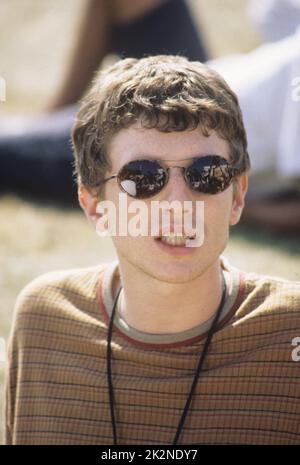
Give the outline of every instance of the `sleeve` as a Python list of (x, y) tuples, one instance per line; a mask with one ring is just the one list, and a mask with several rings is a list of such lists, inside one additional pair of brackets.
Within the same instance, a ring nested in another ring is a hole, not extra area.
[(95, 267), (84, 269), (62, 270), (46, 273), (36, 278), (24, 287), (17, 298), (14, 309), (10, 334), (7, 344), (7, 356), (5, 369), (3, 405), (4, 427), (4, 441), (5, 445), (17, 444), (20, 440), (18, 432), (21, 427), (22, 413), (24, 409), (23, 398), (25, 380), (28, 373), (25, 362), (31, 357), (32, 333), (32, 325), (35, 320), (34, 316), (36, 313), (40, 325), (43, 325), (43, 318), (53, 311), (60, 311), (65, 292), (73, 293), (77, 295), (84, 295), (87, 281), (87, 276), (91, 276), (91, 281), (89, 289), (89, 298), (94, 297), (94, 288), (98, 285), (99, 273), (102, 267), (95, 269)]
[(12, 445), (14, 436), (13, 431), (16, 406), (17, 377), (18, 365), (18, 353), (16, 329), (17, 328), (13, 327), (8, 344), (7, 349), (7, 357), (5, 370), (4, 389), (4, 445)]
[(16, 435), (18, 404), (18, 397), (17, 395), (21, 379), (22, 367), (22, 354), (23, 338), (20, 321), (28, 312), (32, 312), (33, 306), (32, 296), (39, 294), (40, 290), (39, 281), (37, 278), (24, 287), (18, 296), (14, 307), (11, 328), (7, 344), (7, 349), (5, 369), (4, 382), (3, 410), (4, 424), (4, 445), (11, 445), (16, 443)]

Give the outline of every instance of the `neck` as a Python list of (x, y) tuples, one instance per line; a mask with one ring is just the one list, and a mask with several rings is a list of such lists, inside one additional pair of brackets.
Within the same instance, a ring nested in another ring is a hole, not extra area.
[(119, 313), (126, 323), (139, 331), (156, 334), (183, 332), (203, 323), (215, 314), (220, 304), (223, 290), (223, 283), (220, 260), (218, 260), (194, 280), (183, 283), (169, 283), (160, 281), (148, 274), (143, 273), (128, 262), (119, 262), (121, 278), (116, 274), (113, 284), (113, 297), (114, 299), (121, 284), (123, 288), (119, 296), (118, 305)]

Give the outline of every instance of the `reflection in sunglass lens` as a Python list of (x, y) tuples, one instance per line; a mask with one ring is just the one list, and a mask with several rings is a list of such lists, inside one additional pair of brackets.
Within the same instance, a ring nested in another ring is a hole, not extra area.
[(153, 196), (159, 192), (165, 186), (167, 175), (163, 168), (155, 161), (147, 160), (134, 160), (123, 167), (119, 174), (118, 179), (120, 185), (123, 189), (126, 192), (131, 196), (140, 199)]
[(213, 194), (224, 191), (229, 186), (232, 179), (232, 170), (226, 159), (216, 156), (206, 156), (199, 158), (187, 168), (185, 175), (187, 181), (191, 188), (199, 192)]

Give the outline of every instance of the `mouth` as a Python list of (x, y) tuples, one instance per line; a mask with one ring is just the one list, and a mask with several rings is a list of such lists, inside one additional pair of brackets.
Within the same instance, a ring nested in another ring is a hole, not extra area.
[(156, 240), (160, 241), (165, 244), (175, 246), (183, 246), (185, 245), (187, 240), (191, 240), (195, 238), (195, 235), (183, 235), (180, 233), (167, 233), (169, 234), (164, 234), (160, 236), (155, 237)]
[(161, 251), (170, 255), (176, 256), (180, 256), (189, 255), (195, 252), (196, 247), (191, 246), (190, 240), (197, 238), (195, 234), (186, 234), (171, 232), (167, 232), (155, 237), (154, 243), (158, 246)]

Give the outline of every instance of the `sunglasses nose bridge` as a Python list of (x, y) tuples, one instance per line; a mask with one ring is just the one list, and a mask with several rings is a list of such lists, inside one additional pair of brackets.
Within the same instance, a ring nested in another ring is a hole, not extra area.
[[(177, 168), (175, 178), (172, 180), (175, 181), (171, 189), (173, 193), (175, 196), (180, 195), (186, 195), (186, 186), (188, 183), (186, 177), (186, 167), (175, 165), (177, 166), (170, 166), (165, 168), (165, 171), (167, 175), (166, 179), (165, 186), (170, 183), (171, 176), (170, 175), (170, 169)], [(177, 178), (178, 176), (183, 178), (184, 179), (179, 179)], [(182, 193), (185, 192), (185, 194)]]
[(170, 166), (166, 168), (167, 178), (167, 182), (169, 182), (170, 178), (170, 169), (172, 169), (176, 168), (180, 170), (181, 174), (186, 182), (186, 175), (185, 177), (186, 169), (187, 168), (180, 166)]
[(167, 167), (166, 170), (168, 173), (169, 176), (169, 170), (172, 169), (177, 168), (181, 170), (182, 174), (184, 174), (186, 169), (185, 167), (179, 166), (170, 166), (172, 167)]

